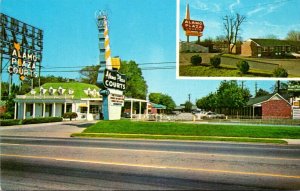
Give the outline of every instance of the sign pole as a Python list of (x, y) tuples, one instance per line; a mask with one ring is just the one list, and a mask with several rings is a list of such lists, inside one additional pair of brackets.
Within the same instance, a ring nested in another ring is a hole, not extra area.
[(0, 101), (2, 101), (2, 53), (0, 53)]
[(11, 94), (12, 80), (12, 74), (9, 74), (9, 94), (8, 94), (10, 98)]

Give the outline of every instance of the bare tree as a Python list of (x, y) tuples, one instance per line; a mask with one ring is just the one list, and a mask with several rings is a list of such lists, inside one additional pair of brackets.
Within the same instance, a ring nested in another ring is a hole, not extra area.
[[(223, 23), (225, 30), (226, 34), (226, 38), (228, 45), (228, 52), (231, 53), (233, 49), (236, 44), (241, 28), (242, 23), (246, 20), (246, 17), (237, 13), (235, 16), (230, 16), (226, 15), (223, 19), (224, 22)], [(230, 45), (232, 44), (233, 46)]]
[(289, 40), (296, 41), (300, 41), (300, 31), (292, 30), (288, 32), (286, 39)]

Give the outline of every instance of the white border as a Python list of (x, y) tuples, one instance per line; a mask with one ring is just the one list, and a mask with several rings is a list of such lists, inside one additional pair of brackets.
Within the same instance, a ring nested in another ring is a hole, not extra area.
[(179, 76), (179, 44), (180, 34), (179, 36), (180, 30), (180, 1), (184, 1), (182, 0), (177, 0), (176, 13), (176, 79), (179, 80), (258, 80), (263, 81), (261, 80), (272, 81), (280, 80), (287, 81), (300, 81), (300, 77), (290, 78), (285, 78), (263, 77), (195, 77)]

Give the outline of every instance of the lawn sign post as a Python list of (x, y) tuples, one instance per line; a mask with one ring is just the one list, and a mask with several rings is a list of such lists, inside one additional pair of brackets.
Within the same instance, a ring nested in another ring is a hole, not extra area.
[(99, 34), (99, 40), (100, 62), (100, 67), (98, 75), (97, 84), (101, 87), (100, 93), (102, 96), (103, 101), (102, 106), (102, 112), (104, 120), (119, 120), (121, 117), (121, 110), (124, 105), (125, 96), (122, 94), (126, 87), (126, 76), (118, 72), (120, 65), (120, 58), (111, 58), (111, 52), (108, 33), (108, 26), (107, 15), (102, 11), (96, 14), (97, 23)]
[(198, 44), (200, 41), (200, 37), (203, 36), (204, 25), (203, 21), (191, 20), (190, 17), (189, 5), (187, 4), (186, 10), (186, 14), (185, 18), (182, 23), (183, 30), (184, 30), (187, 37), (187, 42), (189, 42), (189, 36), (197, 36), (198, 38)]

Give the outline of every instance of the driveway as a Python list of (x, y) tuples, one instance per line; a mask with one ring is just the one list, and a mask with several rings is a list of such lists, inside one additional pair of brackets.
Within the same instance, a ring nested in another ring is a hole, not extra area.
[(66, 138), (70, 138), (71, 133), (78, 133), (82, 132), (85, 128), (97, 122), (98, 121), (65, 121), (63, 122), (48, 123), (40, 124), (32, 124), (26, 125), (10, 126), (0, 127), (0, 136), (16, 136), (35, 137), (45, 137)]

